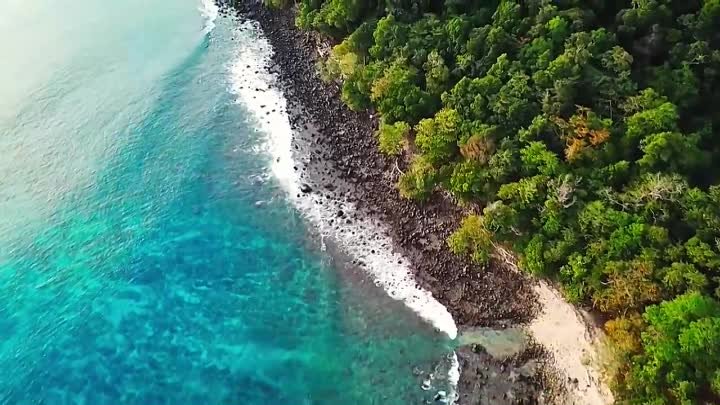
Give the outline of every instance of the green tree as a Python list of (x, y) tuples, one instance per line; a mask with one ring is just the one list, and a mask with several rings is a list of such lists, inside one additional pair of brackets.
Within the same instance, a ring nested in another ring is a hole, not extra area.
[(465, 118), (470, 120), (487, 121), (489, 117), (489, 111), (488, 107), (490, 98), (499, 91), (502, 86), (502, 82), (496, 77), (488, 75), (482, 78), (471, 79), (467, 77), (462, 79), (448, 92), (442, 95), (442, 100), (444, 105), (457, 111)]
[(450, 72), (441, 55), (437, 51), (433, 50), (430, 53), (424, 66), (426, 74), (426, 87), (429, 93), (439, 96), (447, 89), (448, 82), (450, 78)]
[(521, 72), (516, 72), (511, 75), (509, 79), (500, 89), (497, 95), (489, 105), (496, 117), (497, 123), (505, 126), (515, 131), (526, 125), (540, 112), (539, 105), (533, 101), (534, 97), (531, 89), (529, 85), (530, 77)]
[(462, 222), (460, 226), (448, 239), (448, 245), (451, 251), (457, 254), (467, 254), (473, 262), (480, 264), (485, 264), (489, 262), (492, 251), (492, 246), (491, 233), (485, 227), (482, 217), (478, 215), (468, 215)]
[(374, 44), (368, 51), (373, 58), (380, 59), (388, 58), (394, 55), (398, 49), (402, 48), (408, 39), (408, 30), (406, 25), (398, 22), (393, 14), (389, 14), (378, 21), (376, 28), (373, 34)]
[(498, 197), (501, 199), (511, 203), (511, 205), (526, 209), (545, 199), (545, 190), (548, 180), (547, 176), (538, 175), (530, 177), (523, 178), (516, 182), (503, 184), (498, 191)]
[(670, 264), (672, 265), (665, 270), (663, 281), (667, 289), (668, 289), (674, 293), (683, 293), (687, 291), (703, 291), (709, 284), (708, 278), (697, 269), (697, 267), (692, 264), (680, 262)]
[(638, 160), (638, 164), (646, 170), (651, 171), (666, 171), (680, 173), (689, 173), (695, 168), (703, 166), (705, 161), (705, 156), (699, 146), (699, 136), (695, 135), (686, 136), (676, 132), (663, 132), (650, 135), (643, 139), (640, 147), (644, 154), (642, 158)]
[(416, 134), (415, 143), (420, 149), (425, 157), (434, 164), (438, 165), (450, 161), (458, 152), (458, 134), (461, 118), (457, 111), (450, 109), (442, 109), (432, 118), (423, 119), (415, 128)]
[(409, 133), (410, 127), (407, 123), (400, 121), (393, 124), (388, 124), (384, 122), (381, 122), (377, 135), (379, 143), (379, 149), (384, 153), (388, 155), (399, 155), (402, 151), (407, 141), (406, 137)]
[(400, 60), (396, 60), (372, 84), (370, 99), (376, 104), (378, 110), (387, 122), (404, 121), (410, 123), (414, 123), (431, 113), (434, 107), (433, 98), (419, 87), (420, 77), (419, 72), (416, 68), (407, 65)]
[(408, 171), (401, 175), (398, 182), (398, 189), (401, 195), (405, 198), (419, 200), (427, 199), (441, 179), (439, 171), (426, 159), (421, 156), (416, 156), (413, 160)]
[(530, 175), (537, 174), (541, 174), (551, 176), (558, 174), (561, 169), (561, 162), (556, 154), (548, 150), (545, 143), (534, 141), (536, 142), (531, 142), (520, 151), (524, 172)]
[(625, 136), (628, 141), (633, 142), (637, 142), (650, 135), (665, 132), (670, 132), (677, 131), (677, 123), (679, 116), (676, 108), (672, 103), (666, 102), (657, 107), (641, 111), (629, 116), (626, 120), (626, 131)]
[(642, 334), (643, 354), (635, 357), (629, 388), (629, 397), (636, 403), (694, 403), (699, 392), (712, 389), (720, 364), (720, 303), (696, 292), (680, 296), (673, 300), (648, 308), (643, 316), (648, 325), (647, 331)]
[(456, 196), (461, 199), (467, 201), (476, 198), (491, 198), (496, 190), (495, 184), (489, 172), (483, 168), (482, 164), (473, 160), (467, 160), (453, 165), (449, 181), (448, 189)]

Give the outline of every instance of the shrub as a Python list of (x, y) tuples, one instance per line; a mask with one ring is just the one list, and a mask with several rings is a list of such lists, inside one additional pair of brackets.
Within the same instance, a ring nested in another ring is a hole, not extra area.
[(415, 156), (409, 170), (405, 173), (401, 175), (397, 185), (400, 193), (405, 198), (419, 200), (424, 200), (429, 196), (437, 184), (439, 179), (439, 173), (434, 166), (421, 156)]
[(436, 114), (434, 118), (423, 119), (416, 127), (416, 136), (415, 143), (421, 150), (433, 163), (440, 164), (448, 161), (457, 154), (458, 147), (457, 143), (460, 129), (460, 117), (457, 111), (450, 109), (443, 109)]
[(485, 264), (489, 262), (493, 247), (491, 238), (491, 234), (485, 227), (482, 217), (474, 214), (468, 216), (462, 221), (461, 225), (448, 239), (447, 243), (451, 251), (456, 254), (468, 254), (472, 261), (478, 264)]
[(381, 123), (377, 135), (379, 143), (379, 149), (384, 153), (388, 155), (399, 155), (402, 151), (406, 144), (406, 137), (409, 133), (410, 127), (408, 124), (402, 121), (399, 121), (393, 124), (388, 124), (384, 122)]

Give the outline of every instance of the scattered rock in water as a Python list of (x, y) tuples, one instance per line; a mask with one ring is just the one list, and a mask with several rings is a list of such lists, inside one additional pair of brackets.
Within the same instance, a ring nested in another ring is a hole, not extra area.
[(431, 387), (431, 382), (430, 378), (427, 378), (423, 380), (421, 387), (422, 390), (426, 391), (430, 389)]
[(434, 401), (437, 402), (446, 402), (447, 400), (447, 396), (446, 392), (441, 390), (442, 391), (438, 391), (434, 397)]

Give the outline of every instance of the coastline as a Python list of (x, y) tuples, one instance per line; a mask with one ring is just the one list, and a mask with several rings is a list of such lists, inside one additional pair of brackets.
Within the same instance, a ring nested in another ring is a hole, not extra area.
[[(573, 332), (557, 331), (557, 314), (577, 313), (553, 288), (543, 281), (537, 281), (516, 270), (515, 264), (497, 257), (486, 269), (478, 269), (468, 261), (451, 254), (444, 241), (456, 227), (465, 212), (447, 197), (437, 193), (427, 202), (420, 204), (402, 199), (393, 186), (406, 163), (385, 157), (377, 151), (374, 133), (378, 123), (372, 112), (351, 112), (341, 102), (337, 85), (324, 83), (317, 77), (315, 63), (325, 43), (317, 36), (294, 30), (294, 12), (290, 10), (267, 10), (254, 0), (233, 4), (241, 18), (258, 22), (274, 51), (268, 67), (279, 79), (278, 83), (287, 101), (287, 110), (294, 135), (288, 149), (303, 157), (301, 164), (292, 167), (301, 181), (297, 196), (311, 192), (320, 195), (320, 201), (344, 201), (353, 208), (337, 209), (337, 229), (350, 228), (362, 221), (380, 222), (389, 233), (390, 245), (383, 241), (377, 246), (358, 240), (356, 247), (362, 249), (388, 249), (408, 260), (414, 282), (445, 307), (454, 320), (460, 333), (479, 327), (502, 329), (518, 326), (533, 334), (534, 341), (521, 351), (504, 359), (493, 358), (480, 344), (469, 344), (457, 350), (462, 365), (458, 385), (461, 404), (558, 403), (559, 397), (568, 404), (578, 400), (589, 405), (611, 403), (597, 373), (575, 355), (594, 351), (595, 337), (586, 333), (589, 327), (584, 318), (577, 316), (562, 323)], [(573, 345), (579, 333), (583, 335), (580, 344)], [(357, 265), (364, 267), (368, 264), (358, 261)], [(565, 338), (553, 344), (561, 336)]]

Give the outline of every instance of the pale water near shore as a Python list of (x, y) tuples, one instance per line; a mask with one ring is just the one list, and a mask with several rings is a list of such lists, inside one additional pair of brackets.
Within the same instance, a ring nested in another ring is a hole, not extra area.
[[(432, 398), (437, 390), (451, 390), (453, 322), (443, 307), (419, 290), (393, 266), (376, 266), (369, 276), (402, 300), (392, 300), (371, 283), (363, 284), (339, 271), (348, 265), (324, 252), (306, 215), (287, 199), (288, 191), (268, 149), (269, 134), (251, 99), (244, 99), (236, 92), (238, 57), (253, 46), (232, 20), (220, 17), (212, 4), (194, 0), (99, 2), (82, 0), (60, 5), (44, 0), (30, 3), (12, 0), (0, 6), (1, 44), (6, 63), (0, 64), (0, 209), (0, 369), (0, 404), (259, 404), (411, 404)], [(424, 392), (419, 385), (435, 370), (432, 389)], [(446, 334), (418, 321), (418, 313)], [(338, 240), (338, 244), (352, 247), (351, 240)]]

